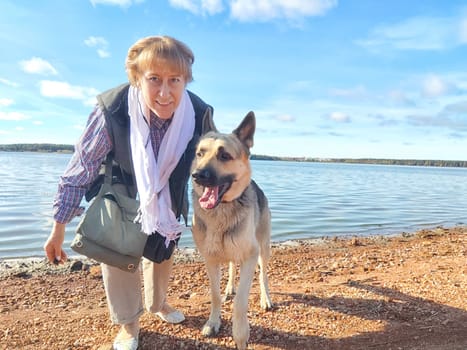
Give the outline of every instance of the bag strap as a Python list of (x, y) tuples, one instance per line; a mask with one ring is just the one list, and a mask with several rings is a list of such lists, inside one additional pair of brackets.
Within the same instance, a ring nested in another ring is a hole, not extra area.
[(106, 157), (105, 166), (105, 173), (104, 182), (105, 184), (112, 185), (112, 175), (113, 161), (113, 157), (112, 152), (109, 152)]
[[(113, 151), (111, 151), (107, 154), (106, 159), (105, 174), (104, 183), (109, 184), (107, 185), (112, 185), (113, 167)], [(113, 145), (115, 145), (115, 139), (113, 131), (112, 123), (109, 116), (108, 115), (107, 110), (104, 114), (105, 122), (112, 140)]]
[[(105, 175), (104, 183), (112, 185), (113, 167), (113, 150), (107, 156), (106, 160)], [(110, 113), (108, 109), (104, 108), (103, 111), (104, 113), (105, 123), (115, 149), (116, 142)], [(130, 186), (130, 182), (128, 179), (126, 171), (123, 168), (121, 164), (117, 162), (120, 171), (121, 179), (126, 189), (128, 197), (132, 197), (131, 192), (129, 187), (133, 185), (132, 183)], [(131, 149), (130, 150), (130, 161), (132, 165)], [(108, 168), (110, 164), (110, 169)], [(125, 89), (128, 91), (128, 88)]]
[(131, 197), (131, 194), (129, 186), (130, 181), (129, 180), (126, 172), (120, 164), (119, 165), (121, 177), (125, 186), (127, 191), (127, 195)]
[[(113, 177), (113, 156), (112, 152), (109, 152), (106, 157), (105, 164), (105, 170), (104, 183), (110, 186), (114, 183), (112, 183)], [(130, 192), (128, 183), (128, 179), (126, 178), (125, 173), (121, 166), (120, 165), (120, 169), (121, 179), (125, 187), (127, 194), (127, 196), (130, 196)]]

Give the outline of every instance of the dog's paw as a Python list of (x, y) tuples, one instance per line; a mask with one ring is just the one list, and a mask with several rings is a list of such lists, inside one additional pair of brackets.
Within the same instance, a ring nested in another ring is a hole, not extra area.
[(236, 344), (236, 349), (239, 350), (246, 350), (247, 348), (247, 344), (245, 341), (244, 343)]
[(209, 320), (208, 320), (202, 329), (202, 335), (206, 337), (210, 337), (214, 336), (219, 332), (220, 326), (220, 321), (218, 322), (213, 322)]
[(235, 286), (232, 284), (227, 284), (226, 288), (225, 289), (225, 295), (226, 297), (230, 296), (234, 296), (236, 293)]
[(269, 297), (264, 297), (266, 298), (261, 298), (260, 303), (261, 308), (266, 311), (272, 310), (274, 306), (272, 302)]
[(250, 336), (250, 328), (248, 320), (244, 314), (243, 316), (239, 317), (233, 317), (232, 320), (233, 321), (232, 326), (232, 335), (235, 343), (238, 350), (246, 350), (248, 341)]

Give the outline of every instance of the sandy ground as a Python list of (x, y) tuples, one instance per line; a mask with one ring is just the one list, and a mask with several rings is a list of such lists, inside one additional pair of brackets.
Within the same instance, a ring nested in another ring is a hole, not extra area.
[[(439, 228), (391, 237), (348, 238), (289, 242), (274, 246), (270, 266), (270, 287), (275, 307), (272, 311), (264, 312), (259, 308), (259, 286), (255, 279), (251, 292), (249, 317), (251, 328), (249, 349), (320, 349), (358, 349), (467, 350), (467, 227), (448, 228)], [(0, 261), (0, 349), (108, 349), (118, 330), (109, 320), (99, 267), (88, 262), (72, 261), (59, 268), (47, 264), (42, 260), (30, 261)], [(178, 251), (168, 299), (172, 305), (184, 311), (187, 321), (178, 325), (168, 325), (147, 312), (141, 318), (140, 349), (234, 349), (230, 324), (232, 301), (226, 301), (223, 310), (223, 325), (217, 338), (204, 338), (199, 331), (209, 315), (209, 288), (204, 266), (196, 252), (189, 253)]]

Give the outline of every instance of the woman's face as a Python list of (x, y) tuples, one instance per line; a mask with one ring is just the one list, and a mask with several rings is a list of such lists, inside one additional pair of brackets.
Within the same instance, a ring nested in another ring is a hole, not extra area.
[(180, 102), (186, 86), (186, 79), (178, 72), (171, 70), (168, 65), (161, 64), (157, 64), (150, 69), (142, 72), (139, 83), (146, 106), (161, 119), (168, 119), (172, 118), (173, 114)]

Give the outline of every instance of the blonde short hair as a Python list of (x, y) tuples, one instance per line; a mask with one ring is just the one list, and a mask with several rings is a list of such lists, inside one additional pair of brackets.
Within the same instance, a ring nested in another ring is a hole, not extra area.
[(183, 75), (187, 83), (193, 81), (192, 72), (192, 65), (194, 61), (194, 55), (191, 49), (185, 44), (178, 40), (168, 36), (150, 36), (139, 40), (133, 45), (129, 49), (125, 63), (128, 78), (131, 85), (136, 86), (139, 79), (144, 72), (162, 61), (164, 64), (168, 64), (170, 68), (178, 72)]

